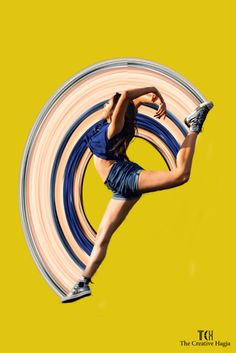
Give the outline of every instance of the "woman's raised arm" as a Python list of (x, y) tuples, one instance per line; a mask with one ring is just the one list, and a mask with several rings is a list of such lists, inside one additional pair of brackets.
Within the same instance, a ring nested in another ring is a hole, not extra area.
[(154, 93), (159, 94), (159, 91), (155, 88), (157, 87), (146, 87), (142, 88), (139, 88), (126, 90), (128, 99), (131, 100), (133, 100), (143, 95), (145, 95), (149, 93)]

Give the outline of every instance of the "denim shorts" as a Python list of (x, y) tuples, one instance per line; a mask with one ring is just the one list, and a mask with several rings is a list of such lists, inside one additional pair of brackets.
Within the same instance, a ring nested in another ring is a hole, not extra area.
[(145, 169), (136, 163), (126, 160), (120, 161), (115, 161), (111, 168), (109, 173), (104, 183), (108, 189), (112, 190), (113, 194), (112, 199), (132, 199), (138, 197), (142, 195), (142, 193), (138, 192), (138, 179), (140, 171)]

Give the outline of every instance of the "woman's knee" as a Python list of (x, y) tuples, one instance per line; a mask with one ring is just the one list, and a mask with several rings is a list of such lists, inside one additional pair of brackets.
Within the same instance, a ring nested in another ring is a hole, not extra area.
[(187, 183), (190, 178), (190, 172), (182, 169), (177, 169), (174, 171), (176, 175), (176, 180), (175, 180), (177, 184), (177, 185), (181, 185)]
[(95, 244), (94, 246), (98, 247), (99, 248), (103, 248), (103, 249), (107, 248), (108, 245), (110, 241), (110, 237), (111, 238), (108, 233), (104, 232), (98, 232)]

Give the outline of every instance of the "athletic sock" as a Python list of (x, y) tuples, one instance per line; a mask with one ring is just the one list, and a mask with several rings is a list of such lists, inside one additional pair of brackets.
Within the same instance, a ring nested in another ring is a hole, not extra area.
[(86, 276), (82, 276), (82, 280), (83, 278), (88, 285), (89, 282), (93, 282), (90, 280), (92, 279)]

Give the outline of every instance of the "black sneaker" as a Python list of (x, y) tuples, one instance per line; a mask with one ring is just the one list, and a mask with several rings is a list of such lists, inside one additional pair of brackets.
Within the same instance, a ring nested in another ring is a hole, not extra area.
[(185, 124), (190, 128), (190, 131), (198, 132), (198, 133), (202, 131), (202, 126), (210, 109), (212, 109), (214, 105), (212, 102), (202, 102), (196, 109), (196, 110), (184, 119)]
[(75, 301), (84, 297), (89, 296), (91, 295), (91, 291), (89, 286), (89, 282), (94, 283), (89, 279), (85, 278), (81, 278), (74, 286), (70, 293), (65, 297), (62, 299), (62, 303), (67, 303)]

